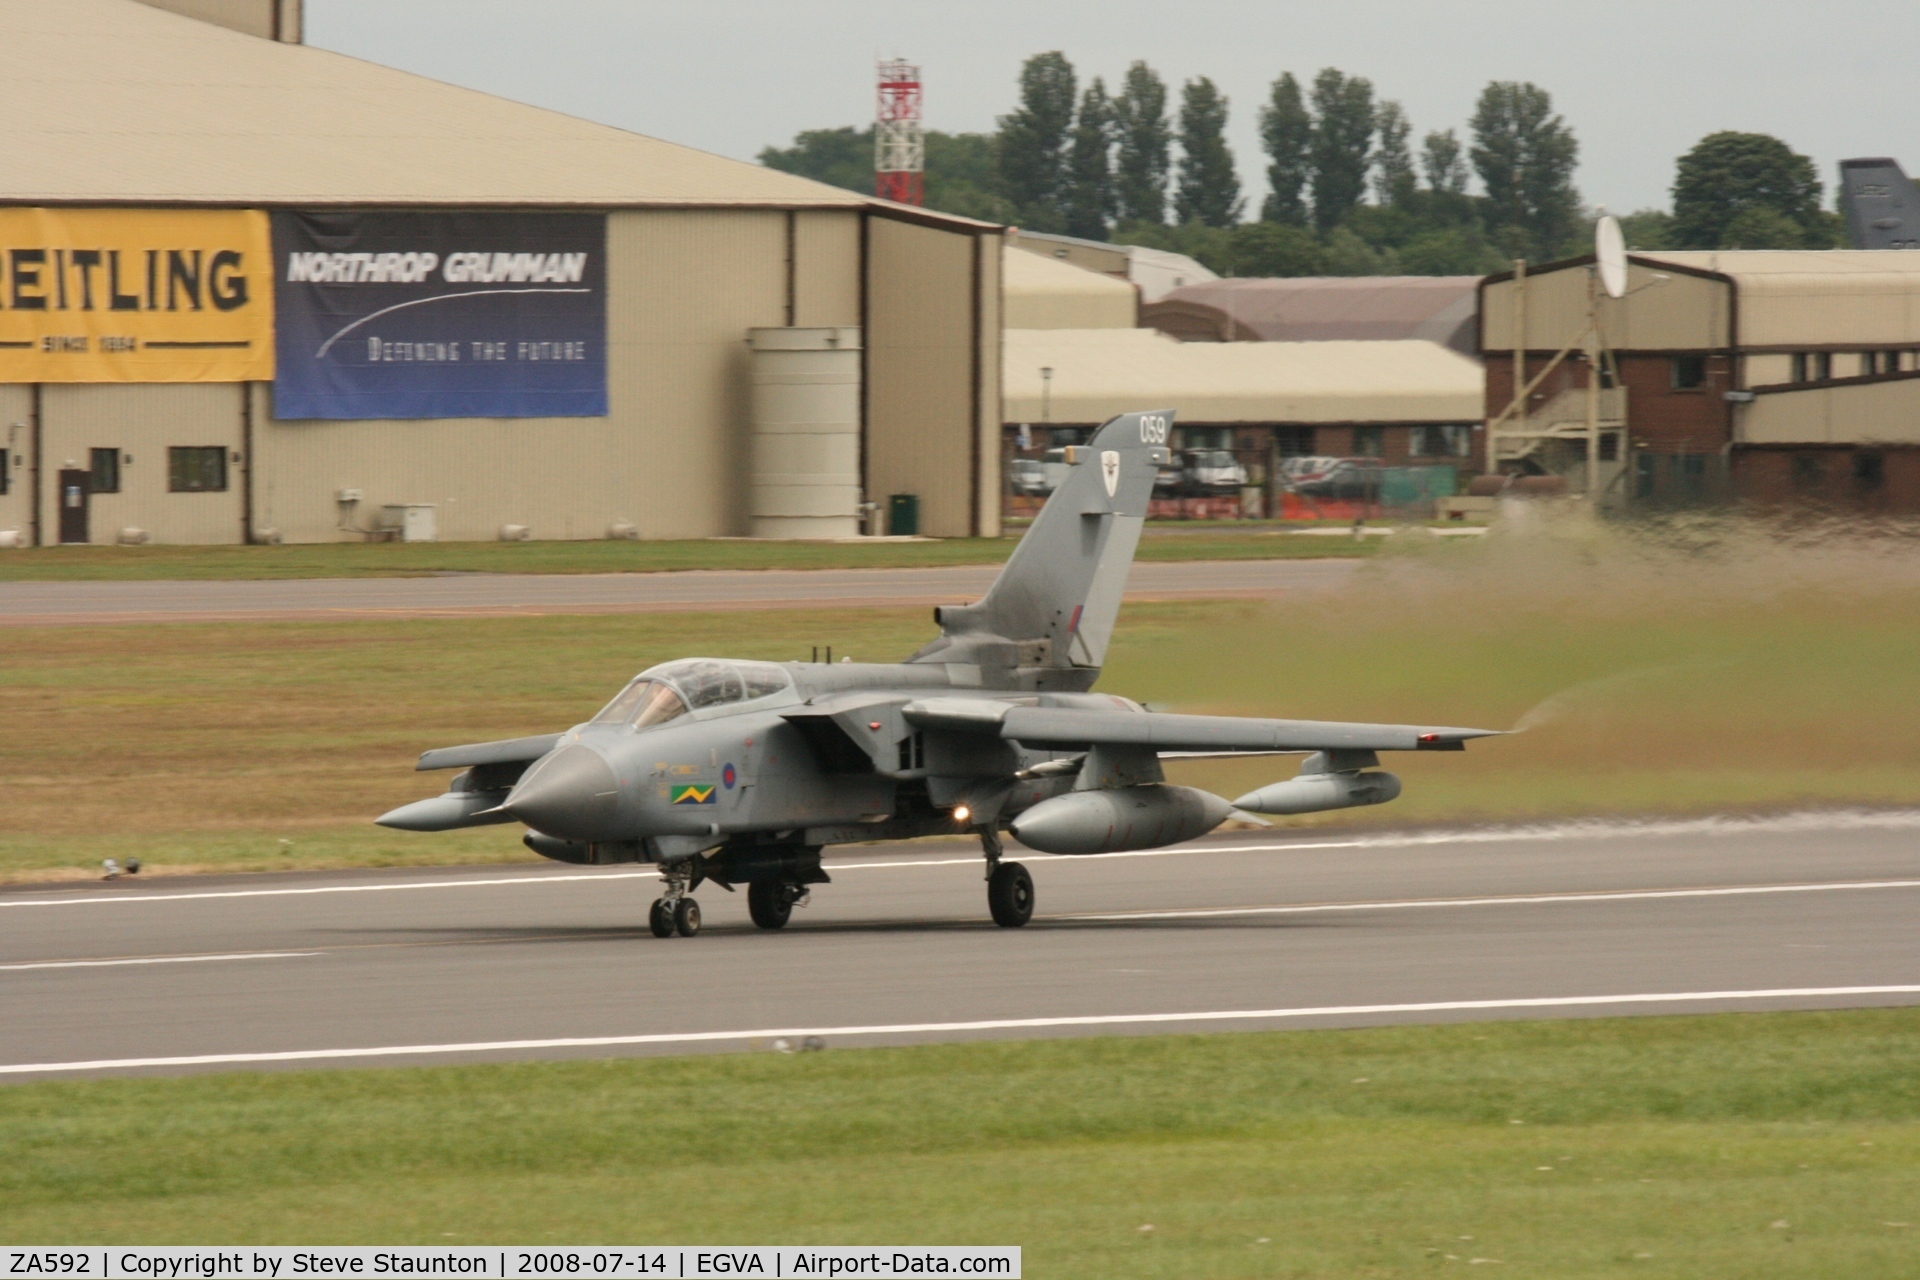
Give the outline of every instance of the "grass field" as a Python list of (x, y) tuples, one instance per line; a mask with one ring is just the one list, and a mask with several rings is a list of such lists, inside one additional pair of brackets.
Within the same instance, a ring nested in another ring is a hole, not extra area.
[[(1016, 538), (948, 539), (917, 542), (789, 542), (730, 539), (662, 541), (581, 541), (401, 543), (350, 543), (284, 546), (69, 546), (0, 552), (0, 581), (187, 579), (262, 579), (417, 576), (441, 573), (604, 573), (681, 571), (696, 569), (797, 569), (915, 567), (1000, 563), (1010, 554)], [(1207, 530), (1203, 525), (1150, 532), (1143, 540), (1139, 558), (1150, 560), (1262, 559), (1367, 556), (1377, 551), (1379, 539), (1288, 535), (1268, 526)]]
[(0, 1090), (0, 1238), (11, 1243), (942, 1243), (1019, 1244), (1032, 1277), (1408, 1277), (1500, 1264), (1494, 1274), (1554, 1277), (1888, 1277), (1914, 1275), (1920, 1238), (1920, 1009), (989, 1043), (914, 1048), (418, 1069), (216, 1075), (19, 1085)]
[[(1774, 810), (1813, 805), (1912, 805), (1920, 792), (1920, 559), (1852, 546), (1627, 547), (1558, 535), (1382, 556), (1364, 569), (1358, 590), (1297, 596), (1292, 604), (1141, 604), (1126, 609), (1101, 688), (1181, 710), (1514, 727), (1527, 732), (1473, 745), (1466, 753), (1392, 758), (1407, 790), (1393, 805), (1285, 820), (1282, 827), (1528, 820), (1572, 816)], [(55, 628), (11, 632), (0, 678), (1, 878), (92, 874), (101, 858), (137, 856), (157, 871), (527, 860), (513, 827), (429, 836), (371, 827), (383, 810), (442, 788), (445, 776), (410, 771), (420, 749), (559, 728), (584, 718), (637, 669), (692, 652), (789, 661), (822, 644), (860, 660), (897, 660), (928, 637), (924, 610), (899, 610)], [(1176, 776), (1231, 796), (1292, 771), (1288, 760), (1174, 765)]]

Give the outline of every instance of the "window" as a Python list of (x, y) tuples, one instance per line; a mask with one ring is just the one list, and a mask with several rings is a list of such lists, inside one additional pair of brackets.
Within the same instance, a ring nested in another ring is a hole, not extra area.
[(1283, 458), (1313, 456), (1315, 452), (1313, 427), (1283, 427), (1274, 429), (1275, 448), (1278, 456)]
[(1802, 352), (1793, 354), (1792, 381), (1799, 382), (1824, 380), (1832, 377), (1832, 355), (1828, 352)]
[(1706, 383), (1706, 357), (1697, 355), (1671, 357), (1671, 387), (1676, 390), (1701, 388)]
[(1217, 427), (1186, 427), (1176, 428), (1178, 448), (1185, 451), (1220, 450), (1232, 449), (1233, 443), (1231, 428)]
[(1885, 477), (1884, 455), (1878, 451), (1864, 450), (1853, 453), (1853, 474), (1856, 482), (1863, 488), (1878, 488), (1884, 483)]
[(1805, 490), (1819, 488), (1825, 481), (1825, 460), (1820, 454), (1804, 452), (1793, 455), (1792, 470), (1793, 482), (1796, 488)]
[(4, 447), (0, 447), (0, 496), (6, 495), (10, 488), (10, 472), (11, 452)]
[(1423, 425), (1412, 427), (1410, 452), (1415, 456), (1428, 457), (1467, 457), (1471, 450), (1471, 426), (1459, 424)]
[(1620, 432), (1605, 432), (1600, 434), (1598, 441), (1598, 460), (1604, 462), (1618, 462), (1621, 437)]
[(227, 452), (224, 446), (194, 447), (176, 447), (169, 448), (169, 488), (171, 492), (224, 492), (227, 488)]
[(1652, 499), (1656, 491), (1656, 466), (1654, 457), (1650, 452), (1641, 451), (1634, 454), (1634, 497), (1643, 500)]
[(1384, 429), (1376, 426), (1354, 428), (1351, 451), (1358, 456), (1379, 457), (1384, 455)]
[(90, 453), (90, 487), (93, 494), (116, 493), (120, 491), (120, 453), (118, 448), (91, 448)]

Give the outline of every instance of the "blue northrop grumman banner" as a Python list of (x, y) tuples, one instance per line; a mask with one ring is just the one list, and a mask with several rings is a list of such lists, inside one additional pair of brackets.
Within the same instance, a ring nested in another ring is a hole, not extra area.
[(275, 417), (290, 419), (600, 416), (606, 414), (605, 218), (577, 214), (276, 212), (272, 219), (276, 313)]

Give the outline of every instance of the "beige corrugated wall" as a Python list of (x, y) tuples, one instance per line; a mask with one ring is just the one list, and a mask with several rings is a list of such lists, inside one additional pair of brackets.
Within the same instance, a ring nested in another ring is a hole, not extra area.
[(793, 324), (800, 327), (858, 326), (861, 322), (860, 273), (860, 232), (858, 215), (846, 211), (802, 211), (793, 214), (795, 233), (795, 303)]
[(973, 237), (872, 215), (868, 222), (867, 490), (869, 499), (884, 506), (895, 493), (918, 495), (921, 533), (941, 537), (970, 536), (979, 513), (973, 478), (975, 466), (997, 470), (997, 460), (980, 455), (974, 367), (997, 363), (977, 347), (974, 273), (988, 265), (978, 260)]
[(979, 387), (976, 437), (979, 463), (976, 477), (979, 520), (975, 532), (980, 536), (1000, 536), (1002, 482), (1000, 453), (1003, 436), (1001, 425), (1004, 416), (1002, 387), (1004, 316), (1003, 276), (1000, 266), (1009, 250), (1001, 235), (974, 236), (980, 257), (979, 284)]
[(275, 33), (276, 9), (280, 9), (284, 25), (286, 6), (279, 0), (142, 0), (151, 6), (262, 38), (272, 38)]
[[(256, 531), (275, 527), (289, 542), (347, 539), (333, 495), (341, 487), (361, 488), (365, 496), (350, 522), (365, 528), (385, 503), (434, 502), (442, 540), (495, 538), (502, 523), (527, 524), (536, 538), (598, 538), (615, 522), (630, 521), (648, 538), (702, 537), (745, 533), (746, 329), (785, 323), (787, 281), (787, 215), (780, 211), (634, 211), (608, 215), (609, 418), (261, 422), (256, 426)], [(850, 284), (829, 282), (857, 276), (857, 229), (848, 213), (837, 237), (814, 221), (837, 215), (803, 216), (794, 275), (806, 308), (843, 311)]]
[(1920, 343), (1920, 274), (1837, 272), (1743, 276), (1741, 286), (1741, 337), (1743, 345), (1782, 347), (1798, 345), (1815, 346), (1854, 342), (1874, 345)]
[[(92, 448), (114, 448), (122, 452), (121, 492), (90, 497), (89, 542), (110, 545), (123, 527), (147, 529), (156, 541), (179, 544), (227, 544), (241, 542), (244, 496), (242, 462), (235, 460), (243, 448), (241, 383), (176, 384), (45, 384), (41, 390), (41, 410), (44, 451), (41, 501), (44, 545), (59, 540), (58, 471), (70, 465), (88, 470)], [(176, 446), (219, 446), (228, 453), (227, 487), (224, 492), (170, 493), (168, 448)]]
[(1920, 444), (1920, 378), (1763, 394), (1737, 410), (1735, 441), (1748, 444)]
[[(1666, 271), (1634, 261), (1629, 268), (1628, 296), (1617, 300), (1601, 296), (1599, 311), (1606, 342), (1617, 350), (1695, 350), (1723, 348), (1729, 344), (1730, 287), (1726, 282)], [(1576, 339), (1585, 325), (1587, 310), (1587, 270), (1583, 267), (1571, 267), (1527, 277), (1526, 348), (1553, 351)], [(1510, 279), (1487, 284), (1482, 291), (1483, 348), (1488, 352), (1513, 350), (1513, 285)]]
[(7, 450), (6, 465), (7, 481), (6, 492), (0, 495), (0, 530), (18, 531), (23, 541), (30, 538), (32, 526), (32, 480), (33, 452), (31, 386), (16, 384), (0, 384), (0, 447)]

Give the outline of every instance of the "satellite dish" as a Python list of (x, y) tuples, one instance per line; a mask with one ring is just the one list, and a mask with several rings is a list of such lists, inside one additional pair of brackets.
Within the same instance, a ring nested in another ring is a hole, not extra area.
[(1600, 281), (1608, 296), (1619, 299), (1627, 291), (1627, 260), (1623, 236), (1617, 220), (1609, 214), (1598, 219), (1595, 228), (1595, 257)]

